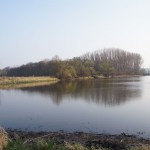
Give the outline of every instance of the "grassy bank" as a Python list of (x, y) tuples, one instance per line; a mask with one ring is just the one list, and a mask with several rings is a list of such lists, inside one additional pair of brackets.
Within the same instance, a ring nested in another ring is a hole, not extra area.
[(148, 140), (140, 138), (134, 137), (136, 136), (121, 134), (123, 135), (106, 135), (89, 133), (75, 132), (76, 133), (55, 132), (44, 133), (44, 132), (39, 133), (31, 132), (11, 131), (7, 131), (7, 133), (2, 129), (1, 128), (0, 137), (0, 150), (150, 150), (150, 140)]
[(0, 87), (1, 89), (10, 88), (15, 88), (19, 87), (17, 88), (23, 87), (36, 86), (46, 84), (50, 84), (48, 83), (59, 81), (57, 78), (51, 77), (0, 77)]

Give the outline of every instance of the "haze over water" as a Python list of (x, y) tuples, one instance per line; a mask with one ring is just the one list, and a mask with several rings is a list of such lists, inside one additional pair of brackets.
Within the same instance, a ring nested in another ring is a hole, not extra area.
[(17, 89), (4, 90), (0, 90), (0, 125), (6, 128), (22, 130), (33, 131), (57, 131), (62, 130), (70, 132), (78, 131), (91, 132), (111, 134), (119, 134), (124, 132), (128, 134), (137, 134), (144, 137), (150, 137), (150, 127), (149, 129), (150, 122), (149, 118), (150, 110), (149, 108), (150, 104), (150, 97), (149, 93), (150, 85), (150, 77), (136, 77), (132, 78), (109, 79), (93, 80), (83, 80), (68, 82), (60, 82), (55, 84), (43, 86)]

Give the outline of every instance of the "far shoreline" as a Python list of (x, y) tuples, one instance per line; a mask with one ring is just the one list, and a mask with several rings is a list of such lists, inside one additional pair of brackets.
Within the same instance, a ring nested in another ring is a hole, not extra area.
[(6, 76), (0, 77), (0, 89), (9, 89), (18, 88), (31, 87), (47, 85), (52, 84), (63, 81), (63, 82), (81, 80), (89, 80), (106, 79), (114, 79), (127, 78), (138, 77), (142, 77), (142, 75), (116, 75), (107, 77), (100, 75), (96, 75), (94, 76), (90, 76), (78, 77), (71, 79), (60, 79), (55, 77), (43, 76), (39, 76), (35, 77), (37, 76), (21, 77), (8, 77)]

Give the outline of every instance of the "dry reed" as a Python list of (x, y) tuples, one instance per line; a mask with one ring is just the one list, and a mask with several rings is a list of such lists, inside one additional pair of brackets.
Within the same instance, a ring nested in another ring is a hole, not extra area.
[(8, 141), (8, 136), (5, 130), (1, 127), (0, 128), (0, 150), (1, 150), (7, 145)]

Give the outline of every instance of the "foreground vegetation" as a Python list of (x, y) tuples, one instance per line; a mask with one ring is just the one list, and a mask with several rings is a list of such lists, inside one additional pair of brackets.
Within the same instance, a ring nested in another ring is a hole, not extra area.
[(24, 144), (23, 141), (17, 140), (19, 141), (14, 141), (16, 140), (9, 142), (8, 144), (3, 150), (150, 150), (150, 145), (145, 144), (134, 146), (133, 146), (126, 148), (122, 148), (120, 149), (120, 147), (113, 149), (113, 148), (99, 146), (99, 147), (94, 146), (92, 147), (88, 147), (84, 146), (81, 144), (76, 143), (72, 144), (68, 143), (63, 144), (59, 144), (53, 141), (49, 141), (41, 140), (37, 142), (35, 142), (31, 144)]
[(120, 49), (103, 49), (103, 50), (92, 52), (94, 53), (87, 53), (80, 57), (76, 57), (71, 59), (66, 60), (62, 60), (57, 56), (53, 58), (50, 60), (45, 60), (35, 63), (28, 63), (28, 64), (13, 68), (8, 67), (1, 70), (0, 71), (0, 76), (16, 76), (14, 77), (21, 76), (52, 76), (56, 77), (60, 79), (72, 79), (77, 77), (81, 77), (92, 76), (92, 77), (102, 75), (108, 77), (108, 76), (121, 75), (136, 75), (140, 74), (142, 62), (142, 58), (139, 54), (135, 53), (131, 53)]
[(83, 133), (79, 132), (73, 133), (56, 132), (44, 133), (40, 133), (12, 131), (8, 131), (7, 134), (1, 127), (0, 132), (0, 150), (150, 150), (150, 141), (145, 139), (139, 138), (129, 135), (121, 134), (123, 135), (104, 135), (88, 133)]

